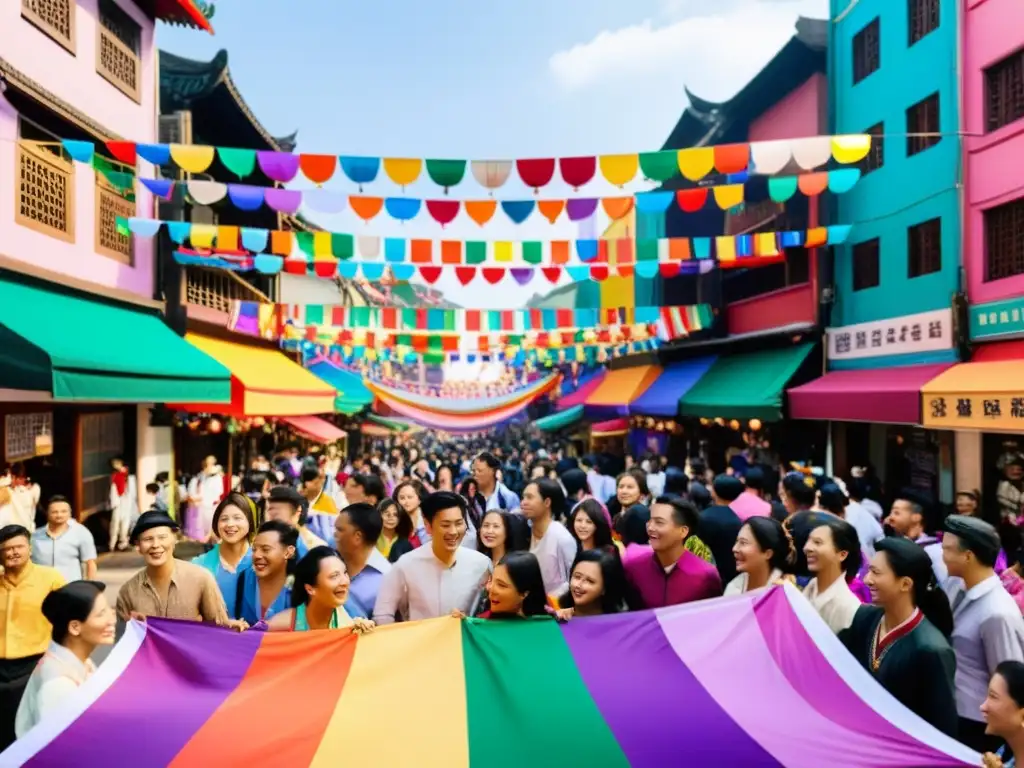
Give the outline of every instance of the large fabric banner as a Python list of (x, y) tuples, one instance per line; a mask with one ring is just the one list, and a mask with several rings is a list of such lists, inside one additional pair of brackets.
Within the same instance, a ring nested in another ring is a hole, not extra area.
[(385, 627), (361, 638), (343, 631), (238, 634), (202, 625), (153, 619), (132, 624), (106, 663), (66, 706), (0, 755), (1, 766), (129, 766), (133, 768), (270, 765), (279, 768), (354, 766), (425, 766), (506, 768), (571, 766), (664, 768), (668, 766), (787, 766), (793, 768), (894, 768), (980, 765), (980, 756), (935, 730), (887, 694), (848, 653), (795, 588), (787, 586), (672, 608), (556, 623), (553, 619), (489, 620), (443, 618)]

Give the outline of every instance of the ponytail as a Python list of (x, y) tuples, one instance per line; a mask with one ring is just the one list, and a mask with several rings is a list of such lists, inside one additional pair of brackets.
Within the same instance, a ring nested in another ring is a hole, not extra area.
[(890, 567), (898, 578), (910, 578), (913, 583), (913, 594), (915, 603), (922, 613), (947, 639), (951, 637), (953, 630), (953, 620), (952, 611), (947, 597), (937, 584), (930, 558), (919, 545), (909, 539), (897, 537), (886, 537), (876, 543), (876, 551), (885, 553)]
[(930, 579), (921, 587), (922, 582), (914, 581), (915, 602), (924, 615), (947, 639), (951, 638), (953, 630), (953, 615), (947, 596), (939, 587), (932, 572)]

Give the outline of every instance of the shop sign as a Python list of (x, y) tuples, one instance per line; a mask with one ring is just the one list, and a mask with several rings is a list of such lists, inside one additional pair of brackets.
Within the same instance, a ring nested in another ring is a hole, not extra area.
[(940, 429), (975, 429), (981, 431), (1002, 431), (1024, 433), (1024, 386), (1019, 393), (997, 393), (977, 394), (959, 393), (923, 393), (923, 426)]
[(953, 314), (951, 308), (877, 321), (826, 329), (828, 360), (835, 361), (945, 350), (953, 347)]
[(969, 323), (969, 333), (971, 341), (1024, 334), (1024, 297), (970, 306), (968, 311)]

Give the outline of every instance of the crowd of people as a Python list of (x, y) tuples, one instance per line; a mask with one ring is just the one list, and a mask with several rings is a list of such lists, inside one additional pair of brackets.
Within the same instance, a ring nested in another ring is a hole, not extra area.
[[(208, 516), (213, 547), (189, 563), (174, 557), (180, 523), (159, 505), (139, 516), (130, 535), (146, 566), (123, 586), (111, 608), (95, 575), (95, 552), (37, 553), (37, 538), (16, 523), (0, 529), (6, 603), (0, 601), (0, 684), (7, 741), (22, 734), (93, 670), (88, 659), (97, 645), (112, 642), (114, 621), (158, 617), (205, 621), (242, 631), (302, 631), (327, 628), (366, 634), (379, 625), (448, 616), (496, 620), (547, 615), (564, 622), (610, 613), (660, 608), (792, 582), (859, 663), (898, 700), (936, 728), (984, 754), (987, 766), (1009, 765), (1024, 754), (1024, 615), (1018, 601), (1022, 553), (983, 518), (977, 493), (964, 494), (955, 513), (935, 525), (927, 498), (901, 490), (883, 512), (877, 483), (862, 475), (843, 481), (806, 466), (792, 468), (775, 481), (774, 468), (753, 463), (711, 477), (698, 457), (679, 469), (652, 455), (624, 461), (614, 477), (612, 456), (572, 458), (559, 443), (543, 448), (525, 434), (510, 434), (503, 445), (485, 441), (442, 442), (430, 435), (417, 444), (384, 445), (346, 461), (334, 450), (317, 459), (288, 455), (275, 467), (258, 459), (238, 484), (222, 493)], [(47, 517), (56, 530), (68, 525), (65, 500), (53, 499)]]

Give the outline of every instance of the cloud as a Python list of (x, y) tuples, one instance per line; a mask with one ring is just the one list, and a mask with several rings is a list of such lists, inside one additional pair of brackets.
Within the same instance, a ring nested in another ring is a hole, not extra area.
[(631, 84), (633, 88), (642, 89), (643, 79), (657, 77), (660, 83), (667, 77), (690, 84), (703, 95), (713, 99), (729, 97), (761, 68), (793, 34), (795, 21), (798, 15), (826, 18), (829, 0), (716, 0), (714, 12), (707, 10), (708, 2), (695, 3), (691, 0), (666, 0), (661, 19), (646, 19), (635, 25), (600, 32), (591, 40), (554, 53), (549, 60), (549, 70), (559, 85), (567, 91), (595, 90), (614, 84)]

